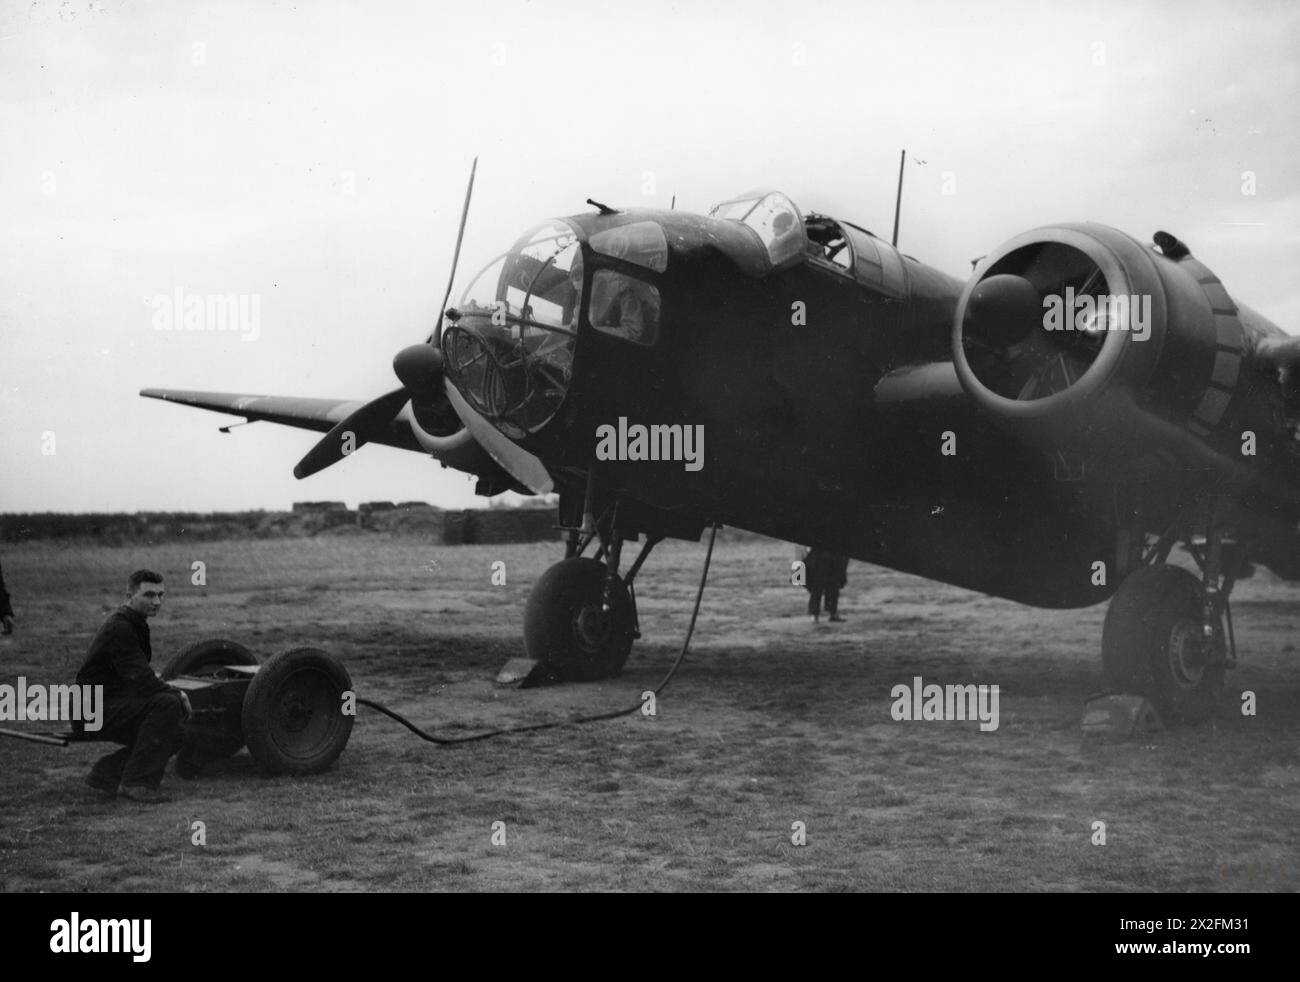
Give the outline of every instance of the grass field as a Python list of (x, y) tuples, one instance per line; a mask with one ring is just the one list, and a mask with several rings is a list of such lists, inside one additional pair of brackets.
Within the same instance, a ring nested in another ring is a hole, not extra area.
[[(0, 739), (0, 887), (6, 891), (541, 890), (1294, 890), (1300, 887), (1300, 666), (1296, 660), (1296, 590), (1261, 573), (1233, 596), (1241, 657), (1217, 720), (1122, 742), (1083, 736), (1079, 726), (1085, 700), (1101, 686), (1098, 647), (1104, 610), (1039, 611), (855, 563), (842, 606), (848, 623), (813, 627), (802, 615), (805, 593), (789, 585), (791, 547), (765, 540), (719, 543), (690, 657), (658, 702), (658, 715), (510, 736), (457, 749), (429, 746), (365, 708), (336, 767), (312, 779), (267, 778), (243, 751), (194, 783), (166, 777), (175, 802), (153, 807), (101, 800), (80, 783), (103, 744), (56, 749)], [(358, 692), (446, 734), (623, 706), (659, 682), (681, 644), (705, 549), (698, 544), (661, 545), (638, 580), (643, 637), (619, 680), (530, 690), (498, 689), (490, 681), (506, 658), (522, 653), (521, 618), (528, 587), (559, 554), (559, 544), (444, 547), (370, 535), (140, 547), (8, 546), (2, 560), (19, 618), (19, 633), (0, 642), (0, 683), (71, 681), (94, 629), (120, 600), (125, 573), (145, 564), (167, 575), (168, 599), (152, 626), (157, 665), (193, 639), (226, 635), (265, 655), (302, 643), (324, 647), (347, 664)], [(1000, 685), (1000, 728), (983, 734), (976, 722), (896, 722), (890, 717), (891, 687), (918, 674), (927, 682)], [(1258, 694), (1258, 716), (1244, 718), (1237, 709), (1243, 688)], [(189, 585), (194, 561), (206, 563), (207, 587)], [(494, 560), (506, 562), (506, 586), (489, 583)], [(205, 822), (207, 844), (191, 844), (194, 821)], [(794, 822), (806, 824), (806, 846), (791, 844)], [(1105, 822), (1106, 844), (1093, 844), (1093, 822)], [(491, 842), (495, 822), (505, 822), (505, 844)]]

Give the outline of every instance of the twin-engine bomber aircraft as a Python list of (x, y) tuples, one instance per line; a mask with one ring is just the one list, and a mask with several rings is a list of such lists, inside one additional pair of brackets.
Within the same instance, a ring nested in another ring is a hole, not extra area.
[[(535, 583), (525, 612), (525, 649), (556, 680), (590, 680), (619, 673), (639, 632), (633, 580), (653, 546), (667, 536), (695, 541), (714, 522), (847, 554), (854, 558), (1039, 607), (1074, 609), (1112, 598), (1101, 641), (1108, 686), (1148, 697), (1166, 714), (1193, 720), (1211, 713), (1236, 657), (1228, 599), (1235, 584), (1262, 563), (1286, 580), (1300, 579), (1300, 342), (1240, 303), (1176, 237), (1157, 231), (1152, 248), (1108, 226), (1080, 223), (1040, 228), (1017, 236), (980, 261), (966, 284), (915, 260), (856, 224), (801, 211), (782, 193), (745, 194), (700, 214), (604, 207), (533, 228), (473, 277), (426, 342), (403, 349), (393, 362), (401, 387), (368, 403), (155, 389), (141, 395), (327, 433), (294, 469), (301, 479), (370, 441), (420, 452), (477, 477), (476, 493), (557, 491), (567, 554)], [(1200, 577), (1166, 561), (1180, 541), (1200, 565)], [(639, 555), (621, 576), (623, 544), (643, 540)]]

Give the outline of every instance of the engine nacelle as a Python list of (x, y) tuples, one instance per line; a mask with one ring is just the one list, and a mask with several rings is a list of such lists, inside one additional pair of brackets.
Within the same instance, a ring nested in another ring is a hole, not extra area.
[(1090, 223), (1044, 227), (1013, 238), (979, 263), (957, 304), (953, 341), (954, 366), (964, 389), (982, 410), (1031, 444), (1056, 455), (1069, 454), (1129, 471), (1147, 452), (1170, 448), (1170, 442), (1216, 447), (1240, 438), (1232, 432), (1247, 341), (1242, 319), (1259, 316), (1237, 308), (1218, 279), (1174, 237), (1157, 232), (1158, 252), (1114, 228)]

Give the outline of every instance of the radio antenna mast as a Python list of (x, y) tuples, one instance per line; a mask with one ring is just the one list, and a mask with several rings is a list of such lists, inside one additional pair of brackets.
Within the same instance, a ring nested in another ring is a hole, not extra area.
[(906, 150), (902, 149), (900, 157), (900, 162), (893, 233), (891, 244), (896, 247), (898, 243), (900, 215), (901, 209), (901, 198), (903, 182)]

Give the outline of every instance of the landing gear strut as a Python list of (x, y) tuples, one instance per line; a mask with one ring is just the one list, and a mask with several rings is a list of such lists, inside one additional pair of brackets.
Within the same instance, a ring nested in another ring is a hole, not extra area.
[(1204, 540), (1188, 537), (1188, 547), (1200, 567), (1202, 575), (1164, 563), (1183, 524), (1163, 534), (1145, 557), (1147, 564), (1136, 569), (1123, 581), (1111, 602), (1103, 628), (1102, 655), (1104, 674), (1111, 689), (1146, 696), (1164, 716), (1185, 721), (1199, 721), (1213, 714), (1222, 693), (1225, 669), (1235, 665), (1235, 648), (1228, 602), (1233, 585), (1246, 567), (1244, 549), (1226, 539), (1218, 519), (1219, 503), (1212, 501), (1203, 505)]
[[(624, 538), (617, 526), (617, 507), (607, 530), (592, 521), (581, 541), (573, 534), (566, 543), (566, 558), (550, 567), (534, 585), (527, 602), (524, 618), (524, 641), (528, 657), (540, 661), (547, 674), (556, 681), (590, 681), (619, 675), (629, 655), (633, 641), (640, 636), (633, 580), (659, 537), (648, 537), (625, 579), (618, 572)], [(602, 541), (594, 559), (580, 555), (597, 533)]]

